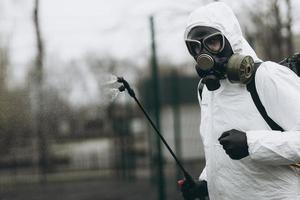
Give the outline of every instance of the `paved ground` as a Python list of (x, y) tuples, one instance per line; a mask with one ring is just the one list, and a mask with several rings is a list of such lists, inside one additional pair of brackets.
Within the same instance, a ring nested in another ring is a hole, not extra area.
[[(79, 175), (71, 175), (67, 173), (49, 176), (50, 183), (42, 185), (37, 183), (37, 181), (28, 181), (36, 179), (36, 177), (27, 177), (22, 179), (27, 181), (27, 183), (22, 182), (18, 184), (4, 184), (5, 180), (5, 176), (0, 176), (0, 200), (158, 200), (157, 186), (146, 177), (137, 179), (129, 181), (122, 180), (106, 176), (106, 178), (95, 175), (99, 175), (99, 171), (94, 172), (82, 173)], [(170, 166), (165, 170), (166, 180), (166, 200), (182, 200), (181, 195), (177, 187), (177, 182), (175, 175), (174, 166)], [(203, 162), (197, 162), (197, 164), (185, 164), (186, 168), (196, 179), (203, 167)], [(86, 177), (83, 180), (82, 176)]]
[[(43, 186), (38, 184), (20, 185), (18, 186), (1, 188), (0, 193), (0, 200), (153, 200), (158, 199), (157, 196), (156, 186), (151, 184), (149, 180), (124, 181), (104, 180), (92, 180), (90, 181), (79, 182), (57, 183), (49, 183)], [(167, 199), (177, 200), (181, 199), (180, 192), (176, 190), (175, 181), (167, 181)]]

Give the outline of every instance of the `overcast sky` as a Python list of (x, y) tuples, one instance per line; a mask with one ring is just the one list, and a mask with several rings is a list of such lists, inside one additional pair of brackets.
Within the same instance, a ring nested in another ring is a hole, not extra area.
[[(67, 61), (67, 60), (79, 58), (87, 53), (92, 52), (100, 56), (111, 56), (122, 59), (134, 59), (139, 63), (143, 64), (149, 55), (150, 41), (148, 17), (153, 14), (155, 17), (157, 36), (158, 53), (161, 59), (167, 59), (172, 63), (180, 63), (189, 59), (183, 41), (183, 33), (188, 15), (193, 9), (211, 1), (205, 0), (108, 0), (40, 0), (41, 4), (41, 25), (43, 38), (45, 42), (47, 55), (54, 56)], [(35, 48), (33, 26), (31, 20), (33, 4), (33, 0), (1, 0), (3, 6), (0, 21), (3, 31), (9, 34), (15, 64), (22, 64), (28, 62), (34, 55)], [(241, 1), (227, 0), (226, 2), (231, 6), (238, 15), (245, 12), (241, 10), (246, 3), (250, 9), (254, 1)], [(294, 0), (292, 4), (296, 7), (297, 2)]]
[[(193, 10), (197, 7), (212, 1), (206, 0), (104, 0), (40, 0), (41, 8), (41, 24), (42, 34), (46, 49), (46, 58), (56, 59), (64, 62), (68, 62), (75, 59), (79, 60), (88, 53), (92, 53), (101, 57), (110, 56), (119, 59), (133, 60), (139, 65), (145, 65), (149, 57), (150, 46), (149, 16), (154, 14), (157, 38), (157, 49), (159, 57), (159, 61), (166, 61), (177, 65), (185, 62), (191, 59), (188, 54), (184, 45), (183, 34), (188, 15)], [(21, 80), (25, 75), (36, 52), (34, 29), (32, 22), (32, 18), (33, 0), (1, 0), (0, 7), (0, 31), (2, 32), (1, 41), (9, 41), (9, 46), (11, 51), (12, 63), (15, 69), (15, 78)], [(254, 3), (263, 1), (235, 0), (223, 0), (232, 7), (235, 13), (239, 16), (239, 20), (243, 23), (247, 22), (246, 9), (255, 9), (257, 5)], [(293, 4), (295, 20), (294, 30), (300, 30), (298, 21), (300, 20), (296, 11), (300, 3), (299, 1), (293, 0)]]

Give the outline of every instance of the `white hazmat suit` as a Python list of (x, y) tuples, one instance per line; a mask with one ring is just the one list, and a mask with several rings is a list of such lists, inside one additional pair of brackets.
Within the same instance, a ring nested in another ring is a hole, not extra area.
[[(205, 86), (202, 93), (202, 100), (198, 95), (201, 111), (200, 133), (204, 146), (206, 161), (206, 166), (201, 174), (199, 179), (207, 181), (210, 200), (295, 200), (300, 199), (300, 172), (288, 165), (300, 162), (300, 78), (289, 69), (273, 62), (263, 62), (256, 73), (255, 79), (258, 95), (269, 116), (285, 130), (284, 132), (272, 131), (258, 111), (245, 85), (231, 83), (227, 80), (220, 80), (221, 87), (214, 91), (208, 91)], [(231, 9), (224, 3), (217, 2), (201, 7), (190, 14), (185, 34), (185, 39), (192, 28), (196, 26), (207, 26), (215, 28), (223, 33), (231, 45), (233, 52), (252, 56), (255, 61), (260, 61), (253, 50), (242, 35), (241, 29), (237, 19)], [(222, 133), (231, 129), (235, 129), (246, 132), (249, 154), (250, 155), (240, 160), (232, 160), (225, 152), (218, 140)]]

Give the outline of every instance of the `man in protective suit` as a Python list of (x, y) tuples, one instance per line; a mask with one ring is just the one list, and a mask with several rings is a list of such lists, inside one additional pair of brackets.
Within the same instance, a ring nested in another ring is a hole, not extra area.
[(298, 105), (300, 101), (300, 80), (296, 74), (286, 67), (273, 62), (262, 62), (258, 68), (254, 77), (258, 95), (268, 115), (285, 130), (283, 131), (273, 131), (259, 112), (253, 101), (245, 83), (234, 83), (229, 80), (229, 71), (227, 67), (230, 58), (234, 55), (247, 55), (252, 57), (255, 63), (261, 61), (244, 38), (238, 21), (231, 9), (224, 3), (216, 2), (197, 9), (190, 15), (185, 33), (185, 39), (189, 52), (197, 62), (196, 69), (201, 78), (200, 85), (204, 84), (203, 90), (198, 95), (201, 111), (200, 134), (204, 145), (206, 165), (195, 185), (191, 185), (184, 183), (181, 189), (185, 199), (195, 199), (209, 196), (210, 200), (293, 200), (300, 199), (300, 172), (290, 164), (300, 163), (300, 109)]

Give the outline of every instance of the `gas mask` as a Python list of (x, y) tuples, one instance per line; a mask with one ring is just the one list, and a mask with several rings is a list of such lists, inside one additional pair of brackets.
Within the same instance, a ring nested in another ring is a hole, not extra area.
[(217, 90), (220, 86), (220, 80), (223, 79), (228, 78), (230, 82), (235, 83), (247, 83), (251, 80), (254, 69), (254, 62), (251, 56), (247, 56), (239, 54), (234, 54), (231, 47), (229, 42), (221, 32), (216, 29), (209, 27), (199, 27), (194, 28), (189, 32), (188, 37), (185, 41), (190, 54), (193, 56), (197, 63), (195, 67), (198, 74), (202, 79), (202, 83), (204, 83), (210, 91)]

